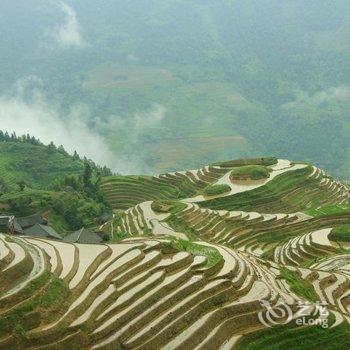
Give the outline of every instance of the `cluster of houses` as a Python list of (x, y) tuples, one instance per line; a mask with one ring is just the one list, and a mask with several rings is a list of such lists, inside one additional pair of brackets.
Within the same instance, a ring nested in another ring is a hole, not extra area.
[(11, 234), (26, 235), (30, 236), (60, 240), (71, 243), (96, 244), (103, 242), (101, 236), (85, 228), (78, 230), (63, 237), (58, 233), (48, 223), (48, 221), (39, 215), (33, 215), (25, 217), (18, 217), (6, 215), (0, 215), (0, 232)]

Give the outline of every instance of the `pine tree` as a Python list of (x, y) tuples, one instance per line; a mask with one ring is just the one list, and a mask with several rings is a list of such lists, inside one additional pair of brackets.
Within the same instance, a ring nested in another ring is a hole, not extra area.
[(63, 145), (60, 145), (57, 150), (58, 150), (58, 152), (64, 155), (68, 155), (68, 154), (64, 148)]
[(49, 153), (53, 153), (57, 151), (57, 148), (53, 142), (51, 141), (49, 145), (48, 146), (48, 151)]
[(73, 157), (75, 158), (73, 159), (80, 160), (80, 157), (78, 153), (76, 152), (78, 151), (74, 151)]

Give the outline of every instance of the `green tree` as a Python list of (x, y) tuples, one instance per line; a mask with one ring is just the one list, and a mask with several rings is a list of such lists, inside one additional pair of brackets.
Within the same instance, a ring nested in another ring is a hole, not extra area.
[(51, 141), (49, 145), (47, 147), (48, 152), (51, 153), (51, 154), (56, 152), (57, 150), (57, 148), (53, 142)]
[(17, 182), (17, 184), (19, 188), (20, 191), (23, 192), (27, 185), (25, 181), (23, 180), (19, 180), (21, 181)]
[(91, 188), (92, 184), (92, 177), (93, 171), (91, 166), (89, 162), (87, 161), (86, 160), (83, 176), (83, 181), (84, 189), (88, 190), (89, 189)]
[(32, 198), (30, 197), (19, 197), (14, 199), (10, 199), (8, 202), (10, 209), (11, 212), (16, 215), (21, 216), (25, 216), (31, 214), (32, 214)]

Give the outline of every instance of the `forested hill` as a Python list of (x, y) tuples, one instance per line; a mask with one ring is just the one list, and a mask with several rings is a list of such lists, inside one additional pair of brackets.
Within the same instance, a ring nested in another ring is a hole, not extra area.
[(99, 182), (103, 176), (112, 175), (110, 168), (98, 166), (91, 160), (79, 156), (76, 152), (72, 155), (68, 154), (62, 146), (57, 146), (52, 143), (46, 146), (37, 139), (28, 135), (18, 137), (14, 134), (10, 134), (0, 131), (0, 206), (2, 214), (9, 214), (21, 217), (34, 214), (39, 214), (45, 216), (56, 230), (61, 233), (79, 229), (83, 226), (93, 226), (97, 224), (100, 216), (107, 210), (103, 197), (99, 189)]
[[(72, 155), (68, 154), (65, 150), (63, 146), (57, 146), (52, 143), (46, 146), (34, 137), (27, 135), (18, 137), (14, 134), (10, 135), (0, 131), (0, 178), (1, 192), (4, 193), (17, 190), (19, 186), (24, 186), (35, 189), (47, 189), (53, 186), (55, 180), (69, 174), (72, 175), (81, 175), (84, 170), (84, 162), (88, 161), (86, 158), (79, 156), (76, 152)], [(100, 167), (90, 160), (89, 164), (103, 175), (111, 175), (111, 171), (105, 167)]]

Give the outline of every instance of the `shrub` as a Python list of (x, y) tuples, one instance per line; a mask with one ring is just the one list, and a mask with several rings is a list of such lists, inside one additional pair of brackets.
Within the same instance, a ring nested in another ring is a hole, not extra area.
[(316, 292), (312, 284), (312, 283), (305, 279), (303, 279), (295, 272), (283, 267), (280, 271), (281, 273), (281, 277), (286, 280), (286, 281), (290, 286), (292, 291), (299, 296), (308, 300), (314, 302), (318, 300), (318, 297)]
[(165, 201), (155, 201), (151, 203), (151, 209), (156, 212), (165, 213), (169, 212), (172, 209), (173, 205), (172, 204)]
[(345, 226), (340, 226), (332, 229), (332, 230), (329, 236), (327, 237), (331, 240), (336, 241), (350, 242), (350, 225), (343, 225)]
[(129, 237), (129, 234), (125, 232), (114, 232), (113, 235), (113, 242), (118, 242), (124, 239), (125, 238)]
[(206, 267), (210, 267), (214, 266), (220, 262), (223, 259), (221, 255), (218, 251), (218, 250), (213, 247), (204, 246), (200, 244), (185, 240), (179, 239), (174, 239), (171, 243), (172, 247), (180, 251), (185, 251), (193, 255), (205, 256), (207, 258)]
[(97, 202), (91, 199), (85, 198), (80, 194), (76, 192), (72, 193), (60, 193), (55, 200), (53, 206), (54, 212), (64, 218), (70, 230), (74, 230), (78, 229), (83, 226), (88, 226), (90, 222), (94, 220), (102, 214), (105, 210), (103, 204)]
[(229, 192), (231, 189), (229, 185), (225, 184), (220, 184), (216, 185), (212, 185), (205, 188), (203, 192), (204, 192), (205, 195), (211, 196), (218, 195)]
[(237, 167), (249, 165), (255, 165), (270, 166), (276, 164), (278, 160), (276, 157), (268, 157), (264, 158), (259, 158), (243, 159), (239, 159), (223, 162), (214, 163), (213, 165), (223, 167), (229, 167), (227, 168), (233, 167)]
[(181, 202), (166, 200), (161, 200), (163, 201), (157, 200), (159, 201), (153, 201), (151, 205), (151, 209), (155, 211), (155, 212), (168, 213), (168, 212), (175, 213), (180, 211), (186, 208), (186, 204), (185, 204)]
[(106, 242), (110, 241), (110, 237), (111, 238), (109, 234), (105, 233), (106, 234), (103, 234), (102, 238), (104, 242)]
[(249, 178), (247, 179), (257, 180), (261, 179), (268, 178), (270, 170), (264, 166), (258, 165), (250, 165), (246, 166), (243, 166), (235, 168), (231, 171), (231, 176), (230, 174), (231, 179), (242, 179)]

